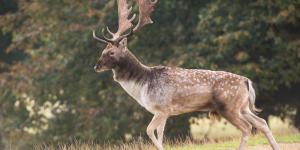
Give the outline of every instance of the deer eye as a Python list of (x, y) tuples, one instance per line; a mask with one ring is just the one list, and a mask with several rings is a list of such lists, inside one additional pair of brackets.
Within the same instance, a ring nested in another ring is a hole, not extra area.
[(114, 55), (114, 52), (109, 52), (110, 57), (111, 56)]

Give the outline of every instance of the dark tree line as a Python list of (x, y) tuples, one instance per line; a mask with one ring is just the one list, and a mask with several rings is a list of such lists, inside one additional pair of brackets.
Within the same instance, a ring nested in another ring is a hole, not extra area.
[[(0, 0), (0, 140), (2, 149), (12, 144), (19, 148), (29, 147), (42, 142), (64, 142), (75, 138), (84, 140), (91, 139), (99, 141), (116, 140), (125, 140), (128, 135), (135, 137), (143, 135), (151, 116), (133, 100), (112, 80), (111, 73), (96, 74), (92, 68), (104, 45), (98, 44), (92, 39), (91, 30), (100, 28), (107, 24), (116, 28), (117, 13), (114, 0), (106, 0), (86, 1), (82, 0), (70, 1), (50, 0), (38, 1)], [(138, 35), (130, 40), (130, 48), (144, 64), (175, 66), (189, 68), (200, 68), (216, 70), (224, 70), (247, 76), (255, 82), (257, 94), (257, 103), (259, 107), (264, 109), (262, 116), (274, 115), (294, 118), (294, 123), (300, 130), (300, 93), (300, 2), (296, 0), (227, 1), (191, 0), (161, 0), (153, 16), (154, 24), (148, 26)], [(166, 133), (170, 137), (180, 135), (184, 136), (189, 134), (189, 117), (198, 113), (170, 118)]]

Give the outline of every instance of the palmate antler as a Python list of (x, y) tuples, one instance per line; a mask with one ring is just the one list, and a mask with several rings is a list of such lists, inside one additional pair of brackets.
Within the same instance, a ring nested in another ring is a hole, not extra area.
[[(150, 1), (152, 0), (136, 0), (138, 1), (139, 11), (139, 19), (137, 24), (133, 29), (133, 25), (132, 22), (135, 18), (136, 17), (135, 13), (130, 19), (128, 19), (132, 10), (132, 7), (128, 8), (128, 5), (127, 0), (118, 0), (118, 14), (119, 20), (118, 25), (118, 29), (116, 33), (113, 33), (107, 26), (106, 28), (107, 32), (112, 36), (112, 38), (108, 38), (104, 36), (104, 32), (103, 34), (103, 38), (100, 38), (96, 36), (95, 31), (93, 31), (93, 37), (100, 42), (104, 43), (108, 43), (117, 44), (124, 38), (129, 36), (138, 31), (143, 27), (148, 24), (153, 23), (153, 22), (150, 17), (151, 13), (154, 11), (154, 7), (158, 0)], [(125, 34), (124, 33), (130, 29), (129, 33)]]
[(138, 23), (134, 29), (133, 28), (133, 32), (137, 32), (138, 31), (143, 27), (148, 24), (149, 24), (153, 23), (152, 19), (150, 17), (151, 14), (154, 10), (155, 5), (158, 1), (159, 0), (154, 0), (153, 2), (150, 0), (138, 0), (139, 10), (139, 19)]

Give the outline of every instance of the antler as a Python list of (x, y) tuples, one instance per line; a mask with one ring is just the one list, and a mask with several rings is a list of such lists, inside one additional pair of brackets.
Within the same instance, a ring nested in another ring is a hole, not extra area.
[(155, 10), (154, 9), (155, 4), (159, 1), (157, 0), (152, 1), (150, 0), (138, 0), (139, 10), (139, 19), (138, 23), (133, 30), (135, 32), (139, 31), (141, 28), (148, 24), (149, 24), (153, 23), (152, 19), (150, 17), (151, 13)]
[[(139, 20), (137, 25), (133, 28), (133, 26), (132, 22), (135, 18), (136, 17), (135, 13), (130, 19), (128, 19), (130, 14), (132, 10), (132, 7), (128, 8), (128, 5), (127, 0), (118, 0), (118, 14), (119, 20), (118, 25), (118, 29), (116, 33), (113, 33), (107, 26), (106, 28), (107, 32), (113, 37), (111, 39), (106, 37), (103, 32), (103, 39), (96, 36), (94, 30), (93, 33), (93, 37), (97, 40), (104, 43), (111, 43), (115, 44), (119, 43), (122, 39), (129, 36), (138, 31), (143, 27), (148, 24), (153, 23), (153, 22), (150, 17), (150, 14), (153, 12), (155, 4), (159, 1), (157, 0), (152, 1), (150, 0), (138, 0), (139, 10)], [(123, 34), (130, 29), (130, 32), (124, 35), (121, 34)]]
[[(132, 8), (131, 6), (128, 10), (128, 5), (126, 0), (118, 0), (118, 9), (119, 23), (119, 27), (117, 32), (116, 33), (112, 33), (107, 26), (107, 31), (113, 36), (112, 40), (115, 41), (118, 39), (124, 37), (122, 36), (121, 35), (129, 29), (133, 27), (132, 21), (134, 20), (136, 16), (135, 13), (129, 20), (128, 18), (132, 10)], [(124, 36), (125, 38), (126, 36), (126, 35)]]

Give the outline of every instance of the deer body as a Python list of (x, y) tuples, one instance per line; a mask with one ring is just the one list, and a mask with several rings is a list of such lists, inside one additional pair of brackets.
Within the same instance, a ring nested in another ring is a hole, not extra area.
[[(199, 69), (187, 69), (167, 67), (162, 66), (150, 67), (143, 65), (127, 48), (127, 38), (138, 31), (147, 24), (152, 23), (150, 16), (158, 0), (137, 0), (139, 7), (139, 21), (134, 28), (132, 22), (136, 15), (134, 15), (128, 20), (132, 8), (128, 8), (127, 0), (118, 0), (118, 4), (119, 26), (118, 31), (114, 33), (107, 28), (107, 32), (111, 35), (111, 39), (104, 36), (100, 39), (93, 31), (93, 37), (100, 42), (107, 44), (94, 68), (96, 72), (100, 72), (108, 70), (112, 70), (114, 75), (114, 80), (118, 82), (130, 96), (134, 98), (138, 103), (154, 115), (147, 128), (147, 134), (152, 141), (159, 150), (163, 150), (163, 133), (168, 117), (196, 111), (205, 111), (217, 113), (222, 116), (242, 131), (242, 138), (240, 144), (239, 150), (243, 150), (250, 135), (252, 126), (263, 132), (274, 150), (279, 150), (279, 147), (274, 138), (265, 120), (257, 116), (255, 112), (259, 111), (255, 106), (255, 92), (252, 86), (252, 81), (245, 77), (231, 73), (222, 71), (215, 71)], [(154, 133), (155, 129), (158, 132), (156, 137)], [(124, 35), (127, 30), (131, 31)]]
[[(163, 113), (169, 116), (196, 111), (215, 111), (218, 106), (218, 102), (213, 99), (217, 97), (221, 97), (224, 99), (232, 99), (236, 95), (236, 91), (241, 88), (247, 88), (247, 78), (227, 72), (193, 69), (188, 69), (165, 67), (148, 67), (141, 65), (149, 72), (142, 80), (133, 79), (115, 79), (124, 89), (127, 93), (137, 101), (140, 105), (144, 107), (153, 114), (159, 113)], [(116, 71), (113, 71), (116, 76)]]

